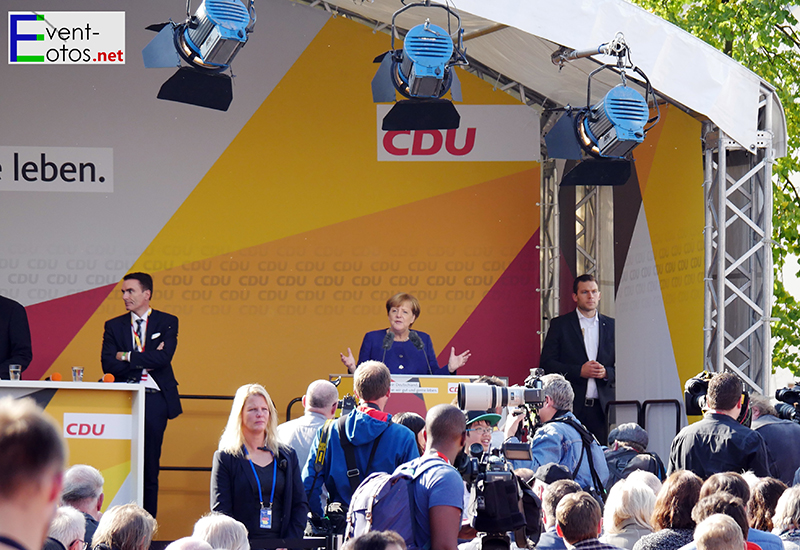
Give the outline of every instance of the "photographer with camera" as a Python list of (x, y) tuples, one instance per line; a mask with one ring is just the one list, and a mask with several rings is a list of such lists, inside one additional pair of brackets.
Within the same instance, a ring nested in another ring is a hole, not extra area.
[(744, 399), (742, 382), (736, 375), (727, 372), (714, 375), (709, 382), (706, 403), (708, 410), (703, 419), (682, 429), (672, 442), (667, 475), (679, 470), (688, 470), (705, 479), (716, 473), (732, 471), (741, 472), (752, 470), (757, 477), (771, 476), (767, 447), (761, 435), (738, 422)]
[[(532, 459), (527, 465), (524, 461), (517, 461), (514, 466), (535, 469), (544, 464), (555, 463), (565, 466), (571, 473), (573, 479), (585, 490), (593, 493), (602, 499), (605, 493), (604, 486), (608, 478), (608, 468), (602, 449), (597, 441), (576, 418), (572, 412), (574, 395), (571, 383), (560, 374), (549, 374), (541, 377), (543, 397), (543, 402), (538, 408), (538, 417), (544, 423), (535, 433), (530, 443)], [(506, 424), (506, 435), (509, 439), (516, 434), (522, 415), (518, 415), (509, 419)]]
[(492, 412), (482, 411), (466, 411), (465, 415), (467, 431), (466, 449), (470, 449), (473, 443), (477, 443), (481, 445), (484, 452), (488, 452), (492, 442), (493, 434), (493, 430), (500, 420), (501, 416)]
[(794, 474), (800, 465), (800, 445), (786, 445), (790, 441), (800, 441), (800, 426), (797, 422), (780, 417), (775, 407), (771, 405), (766, 397), (758, 395), (751, 395), (750, 400), (752, 411), (752, 429), (762, 436), (766, 444), (768, 452), (773, 460), (772, 467), (774, 477), (791, 486)]

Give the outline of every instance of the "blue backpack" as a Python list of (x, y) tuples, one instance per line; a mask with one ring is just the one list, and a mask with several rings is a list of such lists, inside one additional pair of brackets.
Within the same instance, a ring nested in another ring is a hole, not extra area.
[(413, 465), (409, 463), (401, 465), (391, 474), (384, 472), (376, 472), (369, 475), (359, 486), (353, 494), (347, 515), (347, 527), (345, 533), (345, 540), (349, 540), (372, 530), (384, 531), (389, 530), (395, 531), (403, 537), (409, 550), (430, 548), (430, 541), (419, 541), (419, 528), (415, 516), (415, 503), (414, 490), (418, 477), (432, 466), (446, 464), (435, 456)]

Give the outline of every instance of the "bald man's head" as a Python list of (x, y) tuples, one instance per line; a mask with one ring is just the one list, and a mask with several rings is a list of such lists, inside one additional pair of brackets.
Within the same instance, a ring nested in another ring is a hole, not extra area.
[(434, 445), (445, 443), (450, 443), (460, 440), (462, 436), (466, 433), (466, 422), (463, 412), (455, 406), (447, 404), (442, 404), (432, 407), (427, 413), (425, 427), (428, 443)]

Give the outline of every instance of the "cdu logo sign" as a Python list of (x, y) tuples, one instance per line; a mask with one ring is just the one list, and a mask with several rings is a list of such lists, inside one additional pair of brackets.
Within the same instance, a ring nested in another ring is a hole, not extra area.
[(69, 439), (115, 439), (130, 440), (132, 436), (132, 429), (133, 421), (131, 415), (115, 414), (80, 413), (65, 413), (63, 417), (63, 437)]
[(8, 12), (9, 64), (125, 64), (125, 12), (28, 12)]

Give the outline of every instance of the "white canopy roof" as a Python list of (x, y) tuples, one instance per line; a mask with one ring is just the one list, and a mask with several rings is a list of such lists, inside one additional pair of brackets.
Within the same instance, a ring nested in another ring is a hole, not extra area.
[[(621, 31), (631, 51), (631, 59), (648, 77), (656, 90), (662, 97), (710, 120), (741, 145), (753, 151), (757, 140), (759, 104), (765, 91), (768, 100), (773, 102), (773, 146), (778, 157), (786, 154), (786, 125), (782, 107), (772, 87), (755, 74), (721, 52), (666, 21), (624, 0), (456, 0), (456, 7), (462, 16), (468, 57), (528, 88), (547, 100), (546, 106), (585, 106), (588, 74), (598, 66), (597, 62), (614, 63), (615, 59), (601, 56), (569, 62), (561, 71), (551, 61), (551, 54), (560, 46), (581, 50), (595, 48), (612, 40)], [(326, 0), (325, 3), (374, 21), (391, 24), (392, 13), (402, 6), (398, 0), (375, 0), (371, 2), (352, 0)], [(621, 81), (612, 71), (604, 71), (593, 80), (592, 103)], [(424, 15), (411, 8), (399, 16), (396, 24), (405, 30), (419, 23)], [(445, 20), (432, 17), (432, 21), (442, 25)]]

